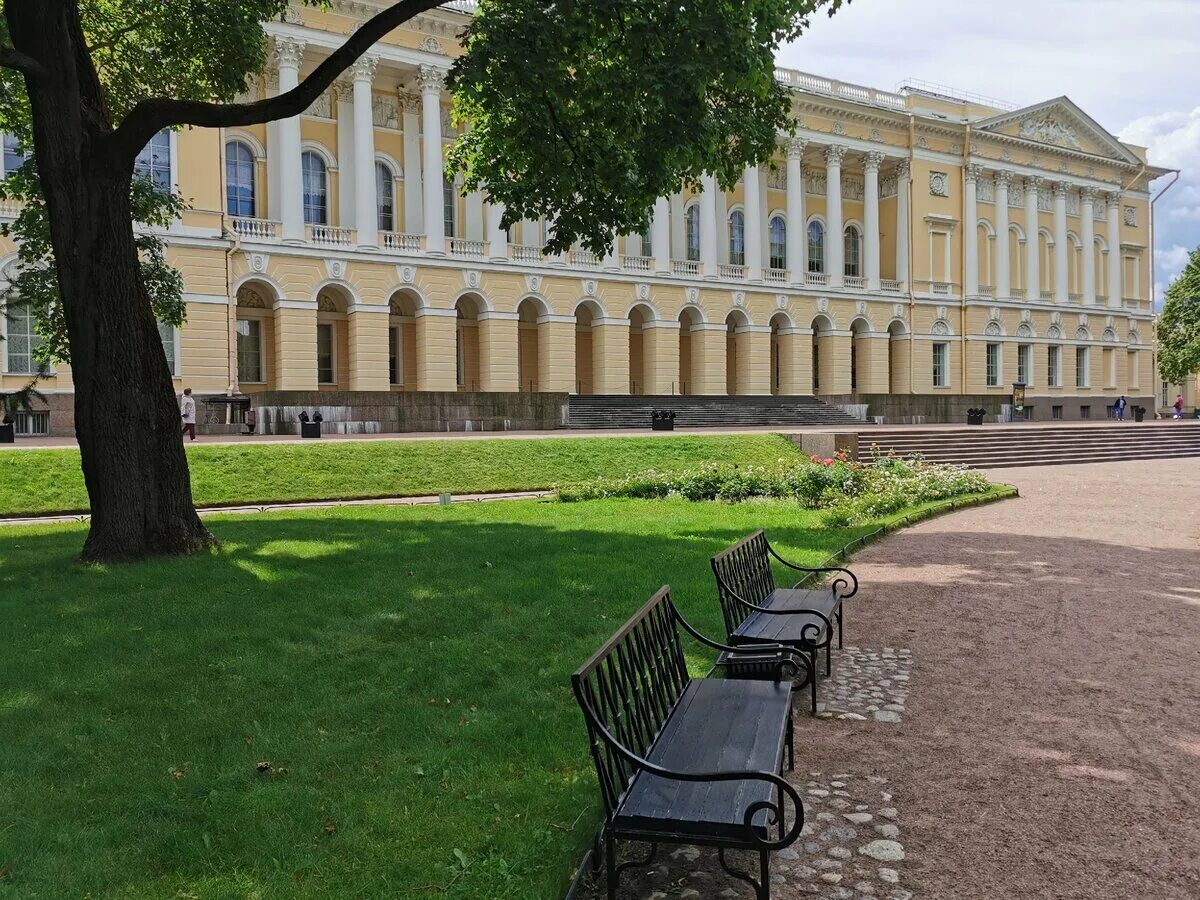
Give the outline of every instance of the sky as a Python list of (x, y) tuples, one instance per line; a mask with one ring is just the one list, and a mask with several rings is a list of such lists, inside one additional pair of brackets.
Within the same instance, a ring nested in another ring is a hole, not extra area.
[[(1183, 170), (1179, 179), (1156, 205), (1155, 295), (1159, 303), (1167, 285), (1182, 269), (1190, 252), (1200, 243), (1200, 0), (853, 0), (832, 18), (817, 14), (809, 31), (777, 54), (781, 66), (890, 91), (913, 78), (1023, 106), (1065, 95), (1117, 137), (1148, 148), (1151, 164)], [(1153, 184), (1152, 195), (1169, 183), (1170, 176)]]

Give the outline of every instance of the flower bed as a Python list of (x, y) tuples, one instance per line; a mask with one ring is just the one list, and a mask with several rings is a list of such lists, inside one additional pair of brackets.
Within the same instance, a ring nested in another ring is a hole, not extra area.
[(677, 496), (693, 501), (739, 502), (753, 498), (793, 499), (808, 508), (823, 510), (822, 519), (828, 526), (843, 526), (869, 521), (904, 508), (942, 499), (985, 492), (993, 486), (981, 473), (961, 467), (892, 456), (877, 457), (868, 462), (853, 462), (842, 454), (832, 458), (812, 457), (795, 461), (780, 460), (774, 465), (760, 466), (710, 463), (674, 474), (648, 470), (615, 479), (601, 478), (576, 486), (557, 488), (557, 499), (568, 502), (617, 497), (647, 499)]

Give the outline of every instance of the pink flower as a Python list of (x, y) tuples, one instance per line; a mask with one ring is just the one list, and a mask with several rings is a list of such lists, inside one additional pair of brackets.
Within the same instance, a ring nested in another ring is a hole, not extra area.
[(834, 460), (830, 458), (823, 459), (823, 464), (826, 466), (831, 466), (834, 464)]

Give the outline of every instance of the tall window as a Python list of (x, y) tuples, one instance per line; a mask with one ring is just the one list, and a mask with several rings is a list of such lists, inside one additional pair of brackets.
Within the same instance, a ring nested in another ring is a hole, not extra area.
[(446, 237), (456, 237), (457, 205), (458, 192), (452, 180), (444, 179), (443, 191), (444, 223)]
[(10, 303), (0, 311), (0, 315), (7, 315), (7, 337), (4, 343), (7, 356), (7, 371), (16, 374), (33, 374), (36, 370), (34, 355), (42, 340), (35, 330), (35, 317), (28, 304)]
[(944, 342), (932, 344), (932, 378), (934, 387), (949, 387), (949, 344)]
[(652, 240), (649, 227), (640, 232), (640, 255), (644, 257), (649, 257), (653, 256), (653, 249)]
[(860, 277), (862, 273), (861, 248), (861, 234), (856, 226), (851, 225), (846, 228), (844, 234), (844, 276)]
[(15, 135), (5, 134), (3, 138), (3, 175), (11, 174), (28, 160), (31, 154), (23, 151)]
[(253, 153), (247, 145), (240, 141), (229, 141), (226, 146), (227, 213), (234, 216), (254, 217), (256, 208), (255, 187), (255, 165)]
[(1001, 345), (997, 343), (990, 343), (986, 345), (986, 383), (988, 387), (999, 387), (1001, 384), (1002, 373), (1001, 372)]
[(824, 248), (825, 230), (823, 224), (817, 221), (812, 221), (808, 227), (808, 272), (825, 273)]
[(769, 223), (769, 240), (770, 250), (769, 265), (770, 269), (782, 270), (788, 268), (788, 262), (786, 258), (786, 222), (782, 216), (773, 216)]
[(395, 202), (394, 177), (391, 169), (386, 163), (376, 161), (375, 171), (377, 202), (377, 226), (380, 231), (385, 232), (395, 231)]
[(1048, 346), (1047, 365), (1047, 385), (1050, 387), (1061, 387), (1061, 347), (1054, 345)]
[(330, 323), (319, 323), (317, 327), (317, 350), (318, 384), (331, 384), (335, 383), (334, 370), (334, 325)]
[(302, 155), (303, 209), (305, 223), (311, 225), (328, 225), (328, 190), (326, 165), (320, 154), (313, 151), (304, 151)]
[(685, 229), (686, 259), (690, 261), (700, 261), (700, 237), (699, 204), (695, 203), (685, 209)]
[(265, 381), (262, 362), (262, 340), (261, 323), (257, 320), (238, 319), (236, 324), (237, 334), (237, 352), (239, 381), (245, 383), (261, 383)]
[(400, 326), (390, 326), (389, 331), (389, 384), (396, 385), (403, 383), (402, 355), (402, 332)]
[(169, 370), (173, 376), (178, 375), (177, 363), (175, 349), (175, 341), (176, 331), (174, 327), (160, 322), (158, 328)]
[(166, 129), (157, 133), (137, 155), (134, 166), (135, 175), (149, 179), (155, 188), (164, 191), (171, 190), (170, 153), (170, 134)]
[(1075, 383), (1077, 388), (1085, 388), (1090, 386), (1089, 357), (1089, 347), (1077, 347), (1075, 351), (1076, 369), (1076, 374)]
[(1026, 344), (1018, 346), (1018, 364), (1017, 379), (1018, 383), (1028, 386), (1033, 385), (1032, 377), (1033, 371), (1032, 360), (1033, 346)]
[(743, 211), (735, 210), (730, 214), (728, 227), (729, 233), (729, 248), (730, 264), (740, 266), (745, 265), (745, 221)]

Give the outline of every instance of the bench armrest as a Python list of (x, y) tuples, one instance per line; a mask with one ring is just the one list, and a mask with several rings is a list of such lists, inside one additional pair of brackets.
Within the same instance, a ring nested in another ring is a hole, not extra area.
[(765, 607), (754, 604), (743, 598), (729, 587), (727, 583), (717, 574), (721, 589), (740, 605), (759, 613), (776, 616), (803, 615), (820, 619), (825, 628), (826, 638), (824, 642), (820, 642), (821, 625), (815, 622), (809, 622), (801, 627), (800, 640), (814, 647), (822, 647), (830, 642), (832, 631), (832, 624), (827, 616), (817, 610), (800, 608), (786, 609)]
[[(759, 801), (749, 806), (743, 816), (748, 840), (763, 850), (777, 850), (785, 848), (797, 840), (804, 825), (804, 809), (802, 800), (793, 786), (777, 774), (763, 771), (688, 773), (668, 769), (657, 765), (630, 751), (604, 725), (580, 691), (576, 688), (576, 696), (590, 728), (603, 739), (610, 749), (635, 769), (668, 780), (701, 783), (710, 783), (736, 781), (764, 781), (777, 788), (779, 801)], [(777, 825), (784, 820), (787, 802), (785, 796), (794, 806), (794, 819), (791, 827), (776, 840), (764, 839), (756, 833), (753, 820), (761, 812), (768, 812), (768, 825)]]
[(723, 661), (718, 660), (717, 665), (729, 666), (748, 663), (752, 661), (778, 664), (777, 679), (784, 680), (784, 673), (787, 668), (791, 668), (791, 677), (798, 675), (801, 667), (795, 656), (793, 649), (780, 644), (758, 644), (751, 646), (739, 646), (723, 644), (704, 635), (682, 616), (675, 606), (674, 613), (677, 621), (692, 637), (702, 644), (728, 655), (742, 658)]
[[(840, 573), (832, 582), (831, 587), (840, 599), (848, 599), (856, 595), (858, 591), (858, 581), (856, 576), (848, 569), (841, 567), (806, 567), (795, 564), (781, 557), (768, 541), (768, 549), (771, 555), (784, 566), (790, 569), (810, 574), (829, 573)], [(794, 587), (801, 587), (808, 579), (803, 577)]]

